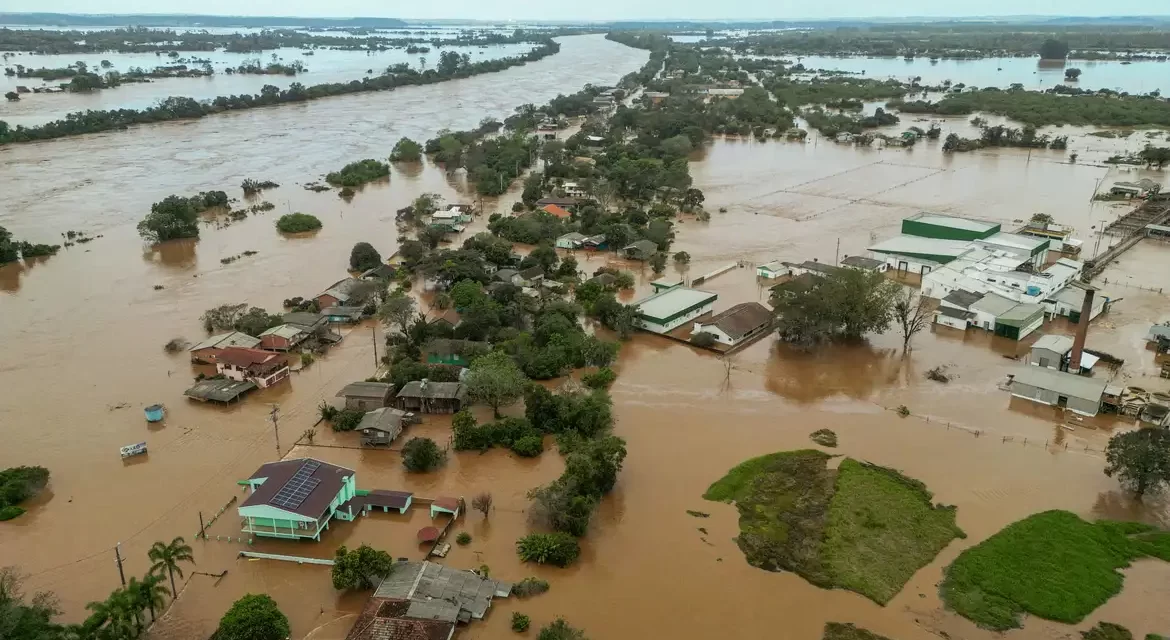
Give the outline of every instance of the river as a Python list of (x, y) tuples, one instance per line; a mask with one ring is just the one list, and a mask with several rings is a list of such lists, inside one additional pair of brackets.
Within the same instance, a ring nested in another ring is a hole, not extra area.
[[(552, 582), (550, 592), (527, 601), (504, 600), (463, 635), (488, 640), (510, 639), (509, 612), (524, 611), (538, 627), (561, 615), (596, 638), (753, 638), (768, 634), (815, 639), (825, 621), (852, 622), (897, 640), (998, 638), (941, 609), (936, 586), (953, 557), (1013, 521), (1043, 509), (1066, 508), (1087, 517), (1131, 518), (1166, 524), (1165, 503), (1134, 504), (1102, 472), (1102, 449), (1116, 420), (1065, 430), (1048, 414), (994, 389), (1027, 346), (983, 335), (925, 331), (905, 357), (896, 334), (874, 336), (868, 343), (802, 354), (762, 341), (725, 360), (653, 336), (639, 335), (623, 346), (613, 391), (617, 432), (630, 450), (616, 489), (598, 508), (579, 563), (565, 570), (520, 565), (513, 544), (527, 530), (526, 491), (559, 475), (564, 464), (554, 450), (528, 461), (502, 451), (457, 454), (436, 474), (407, 475), (393, 452), (332, 448), (352, 444), (353, 434), (318, 433), (313, 445), (291, 445), (313, 423), (316, 404), (374, 369), (369, 326), (356, 328), (339, 347), (282, 387), (256, 394), (227, 411), (185, 403), (180, 395), (193, 375), (184, 355), (166, 356), (161, 346), (173, 336), (201, 337), (196, 318), (208, 306), (245, 300), (274, 310), (284, 297), (313, 294), (341, 276), (352, 242), (366, 239), (386, 255), (395, 249), (394, 211), (422, 191), (468, 201), (459, 181), (430, 165), (363, 189), (350, 203), (296, 186), (355, 158), (385, 156), (397, 136), (428, 137), (440, 127), (462, 128), (591, 82), (609, 84), (647, 59), (642, 53), (591, 36), (565, 39), (561, 54), (503, 73), (453, 82), (0, 149), (0, 168), (16, 192), (0, 204), (0, 222), (20, 236), (43, 241), (71, 228), (105, 235), (33, 266), (0, 269), (0, 339), (6, 355), (0, 368), (0, 419), (6, 439), (0, 465), (40, 464), (53, 470), (52, 491), (1, 530), (0, 565), (17, 563), (34, 575), (28, 586), (56, 590), (71, 621), (118, 584), (111, 546), (122, 540), (129, 575), (144, 572), (150, 542), (197, 531), (199, 511), (209, 517), (241, 491), (234, 483), (277, 454), (269, 406), (280, 404), (280, 453), (315, 457), (355, 469), (360, 488), (407, 489), (424, 496), (494, 494), (496, 507), (487, 520), (475, 512), (460, 524), (475, 540), (453, 550), (446, 563), (463, 569), (488, 564), (494, 577), (512, 581), (534, 574)], [(1058, 154), (1004, 150), (943, 156), (932, 142), (908, 151), (857, 149), (814, 140), (805, 144), (719, 140), (695, 154), (691, 170), (713, 220), (680, 222), (675, 248), (692, 254), (690, 267), (669, 266), (668, 274), (694, 276), (737, 261), (837, 259), (897, 230), (898, 219), (924, 208), (1010, 222), (1046, 210), (1088, 239), (1092, 219), (1123, 213), (1123, 207), (1087, 203), (1109, 168), (1064, 163)], [(958, 524), (969, 536), (950, 545), (884, 608), (849, 592), (820, 590), (793, 576), (749, 568), (732, 539), (737, 531), (735, 508), (701, 500), (706, 486), (746, 457), (808, 446), (807, 434), (823, 427), (838, 432), (841, 453), (899, 469), (926, 483), (940, 503), (958, 505)], [(343, 639), (363, 598), (334, 593), (325, 568), (236, 559), (244, 544), (215, 538), (240, 535), (233, 506), (194, 545), (198, 570), (226, 577), (194, 576), (151, 635), (164, 640), (206, 637), (230, 603), (248, 591), (270, 593), (290, 617), (294, 638)], [(285, 186), (265, 194), (279, 209), (155, 252), (144, 249), (132, 227), (153, 202), (171, 193), (235, 187), (245, 177), (273, 179)], [(1127, 357), (1139, 381), (1160, 389), (1140, 336), (1166, 308), (1166, 297), (1141, 290), (1106, 291), (1125, 302), (1095, 325), (1088, 343)], [(257, 550), (330, 557), (338, 545), (372, 544), (397, 556), (417, 555), (414, 532), (428, 520), (419, 510), (401, 518), (376, 514), (352, 524), (336, 523), (319, 544), (258, 541)], [(1125, 590), (1077, 629), (1106, 617), (1140, 634), (1170, 627), (1168, 564), (1140, 563), (1129, 570)], [(720, 295), (718, 309), (769, 295), (746, 266), (703, 284)], [(1164, 276), (1167, 248), (1144, 244), (1118, 267), (1137, 284)], [(283, 239), (272, 228), (273, 217), (289, 209), (320, 215), (325, 227), (313, 238)], [(1028, 619), (1027, 637), (1073, 638), (1074, 628)], [(140, 407), (162, 400), (172, 409), (165, 428), (147, 429)], [(409, 433), (447, 440), (450, 419), (429, 416)], [(149, 459), (123, 465), (115, 449), (146, 438)], [(949, 364), (958, 377), (946, 386), (923, 379), (924, 370)], [(638, 291), (623, 296), (628, 301), (649, 291), (650, 271), (616, 261), (638, 273)], [(247, 249), (260, 252), (224, 267), (219, 260)], [(514, 190), (484, 210), (504, 210), (518, 195)], [(588, 273), (611, 258), (580, 256)], [(886, 409), (905, 404), (912, 414), (905, 419)], [(710, 519), (692, 518), (687, 509), (710, 512)]]

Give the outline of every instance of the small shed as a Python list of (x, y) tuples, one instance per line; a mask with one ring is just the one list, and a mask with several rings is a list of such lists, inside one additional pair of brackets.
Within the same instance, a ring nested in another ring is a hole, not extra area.
[(434, 382), (425, 379), (407, 383), (397, 395), (395, 403), (400, 410), (429, 414), (454, 413), (460, 411), (467, 400), (467, 393), (463, 384), (459, 382)]
[(1062, 365), (1065, 355), (1069, 353), (1073, 346), (1073, 337), (1061, 335), (1044, 335), (1032, 345), (1028, 363), (1034, 366), (1057, 370), (1065, 370)]
[(934, 313), (934, 323), (961, 330), (966, 330), (975, 316), (974, 312), (969, 311), (946, 306), (939, 306)]
[(361, 446), (389, 446), (400, 434), (408, 420), (414, 416), (412, 414), (388, 407), (382, 407), (366, 413), (356, 429), (361, 435)]
[(1081, 415), (1094, 416), (1098, 413), (1106, 386), (1104, 381), (1040, 367), (1027, 366), (1014, 372), (1010, 385), (1011, 395), (1039, 403), (1067, 409)]
[(456, 518), (459, 516), (461, 509), (461, 500), (456, 498), (448, 497), (435, 498), (431, 505), (430, 512), (432, 518), (441, 513), (449, 514)]
[(393, 397), (394, 385), (390, 383), (378, 382), (363, 382), (352, 382), (338, 392), (335, 397), (345, 397), (345, 409), (366, 411), (391, 406)]

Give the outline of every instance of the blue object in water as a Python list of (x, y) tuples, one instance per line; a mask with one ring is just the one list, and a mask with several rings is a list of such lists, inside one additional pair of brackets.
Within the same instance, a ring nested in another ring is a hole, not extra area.
[(164, 419), (165, 411), (164, 407), (160, 404), (152, 405), (145, 408), (145, 414), (147, 422), (158, 422)]

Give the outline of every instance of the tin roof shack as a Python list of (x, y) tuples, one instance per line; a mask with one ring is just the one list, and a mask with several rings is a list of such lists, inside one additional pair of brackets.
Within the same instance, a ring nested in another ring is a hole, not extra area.
[(679, 286), (655, 293), (648, 297), (633, 303), (636, 315), (634, 322), (635, 326), (654, 333), (666, 334), (698, 317), (711, 312), (713, 304), (718, 297), (717, 294)]
[(1043, 325), (1044, 317), (1044, 307), (1038, 304), (1022, 303), (1016, 305), (996, 318), (994, 332), (998, 336), (1009, 338), (1015, 340), (1021, 340)]
[(623, 248), (622, 253), (626, 259), (645, 261), (658, 252), (658, 245), (652, 241), (648, 240), (639, 240)]
[(254, 382), (261, 388), (267, 388), (289, 377), (289, 368), (285, 356), (268, 351), (238, 347), (232, 347), (223, 350), (216, 358), (217, 372), (232, 380)]
[(405, 425), (414, 424), (414, 414), (391, 408), (383, 407), (367, 412), (356, 429), (361, 435), (361, 446), (389, 446), (401, 433)]
[(379, 382), (363, 382), (352, 382), (338, 392), (335, 397), (345, 397), (345, 409), (366, 411), (391, 406), (393, 401), (394, 384)]
[(250, 381), (239, 381), (223, 378), (221, 379), (209, 379), (201, 380), (184, 392), (184, 396), (204, 402), (211, 401), (226, 404), (235, 401), (248, 392), (257, 388), (256, 384)]
[(1099, 411), (1106, 382), (1046, 368), (1027, 366), (1015, 372), (1010, 383), (1011, 395), (1039, 403), (1066, 409), (1085, 416), (1095, 416)]
[(238, 347), (253, 348), (259, 346), (262, 340), (243, 333), (233, 331), (212, 336), (193, 346), (189, 350), (192, 362), (204, 364), (215, 364), (216, 356), (224, 349), (230, 347)]
[(693, 334), (704, 332), (714, 336), (716, 342), (728, 346), (738, 345), (762, 333), (768, 332), (772, 326), (773, 314), (768, 308), (758, 302), (750, 302), (736, 305), (714, 316), (706, 321), (694, 323)]
[(320, 540), (321, 532), (327, 529), (339, 506), (356, 495), (356, 478), (353, 470), (308, 458), (287, 460), (265, 464), (248, 479), (239, 483), (249, 487), (250, 494), (236, 510), (242, 519), (242, 531), (248, 534), (265, 537)]
[(926, 212), (922, 212), (903, 219), (901, 227), (901, 234), (927, 238), (970, 241), (987, 238), (1001, 231), (1000, 225), (996, 223), (948, 215)]
[(490, 351), (491, 343), (466, 340), (450, 339), (435, 339), (424, 345), (424, 360), (430, 364), (439, 364), (464, 367), (469, 367), (473, 359)]
[(396, 400), (396, 406), (403, 411), (432, 414), (445, 413), (457, 413), (467, 401), (467, 393), (463, 384), (459, 382), (434, 382), (424, 379), (407, 383), (397, 395)]
[(267, 350), (286, 352), (298, 346), (308, 338), (308, 334), (298, 327), (290, 324), (283, 324), (271, 328), (260, 334), (260, 347)]

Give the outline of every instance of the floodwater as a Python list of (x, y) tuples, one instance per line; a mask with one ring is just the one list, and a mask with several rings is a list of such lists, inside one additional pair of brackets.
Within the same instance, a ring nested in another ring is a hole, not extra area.
[[(23, 93), (20, 101), (0, 103), (0, 118), (12, 125), (31, 126), (62, 118), (69, 113), (78, 111), (116, 109), (144, 109), (172, 95), (207, 100), (220, 96), (258, 93), (265, 84), (283, 89), (295, 82), (306, 86), (356, 80), (381, 74), (388, 66), (405, 63), (416, 69), (434, 68), (442, 52), (451, 51), (469, 55), (473, 63), (522, 55), (534, 48), (530, 43), (486, 46), (448, 46), (421, 54), (409, 54), (403, 49), (367, 52), (321, 49), (306, 57), (299, 49), (286, 48), (255, 53), (201, 52), (181, 52), (181, 57), (210, 60), (216, 75), (194, 78), (164, 78), (145, 83), (128, 83), (113, 89), (76, 93)], [(132, 67), (147, 69), (174, 64), (168, 57), (147, 53), (121, 54), (113, 53), (91, 54), (32, 55), (25, 53), (10, 58), (4, 66), (24, 65), (28, 67), (62, 68), (81, 60), (98, 73), (105, 72), (99, 65), (103, 59), (113, 64), (112, 70), (125, 72)], [(226, 74), (225, 70), (255, 60), (264, 65), (277, 61), (288, 65), (299, 60), (308, 70), (295, 76), (244, 74)], [(59, 85), (69, 79), (42, 82), (39, 78), (0, 77), (0, 93), (11, 91), (18, 85), (33, 87)], [(187, 62), (189, 68), (200, 69), (202, 64)]]
[[(1041, 62), (1038, 58), (988, 58), (973, 60), (941, 60), (933, 62), (926, 58), (905, 59), (880, 57), (787, 56), (808, 68), (847, 71), (878, 79), (892, 78), (903, 82), (920, 76), (923, 85), (938, 85), (947, 80), (953, 83), (964, 83), (969, 87), (997, 87), (1005, 89), (1014, 83), (1023, 84), (1025, 89), (1042, 90), (1061, 84), (1088, 90), (1108, 89), (1120, 92), (1143, 94), (1157, 90), (1165, 94), (1170, 87), (1166, 80), (1170, 62), (1138, 61), (1127, 63), (1112, 61), (1069, 60), (1064, 63), (1048, 61)], [(1083, 72), (1077, 82), (1065, 82), (1064, 73), (1068, 68), (1079, 68)]]
[[(905, 358), (897, 334), (802, 355), (766, 339), (724, 360), (654, 336), (639, 335), (623, 346), (614, 391), (616, 433), (627, 440), (629, 454), (615, 491), (601, 503), (578, 564), (566, 570), (519, 565), (513, 542), (527, 530), (526, 491), (558, 476), (564, 464), (554, 450), (527, 461), (503, 451), (455, 454), (439, 473), (406, 475), (395, 452), (351, 450), (355, 435), (319, 431), (313, 445), (293, 444), (314, 423), (316, 405), (346, 383), (371, 374), (380, 329), (356, 327), (340, 346), (289, 382), (226, 410), (182, 402), (192, 371), (184, 356), (167, 356), (160, 346), (174, 336), (202, 337), (196, 317), (212, 305), (245, 300), (274, 309), (284, 297), (312, 294), (341, 276), (352, 242), (366, 239), (387, 256), (396, 247), (393, 211), (426, 190), (465, 202), (460, 181), (429, 165), (365, 189), (350, 203), (296, 186), (354, 158), (385, 155), (397, 136), (427, 137), (440, 127), (459, 128), (589, 82), (610, 82), (644, 62), (645, 54), (591, 37), (567, 39), (560, 55), (503, 74), (450, 83), (0, 150), (0, 164), (17, 193), (0, 203), (0, 222), (20, 236), (42, 241), (70, 228), (106, 236), (33, 265), (0, 270), (0, 334), (6, 356), (0, 366), (0, 419), (5, 437), (0, 465), (41, 464), (53, 470), (51, 489), (26, 515), (0, 528), (0, 565), (16, 563), (33, 575), (29, 587), (56, 590), (71, 621), (118, 584), (111, 547), (120, 539), (130, 575), (146, 570), (145, 551), (153, 541), (197, 532), (199, 512), (208, 518), (241, 492), (235, 483), (278, 452), (268, 410), (280, 404), (280, 454), (315, 457), (356, 469), (359, 488), (408, 489), (427, 497), (493, 492), (496, 506), (487, 520), (475, 512), (458, 524), (475, 538), (467, 548), (455, 547), (446, 562), (461, 569), (488, 565), (493, 576), (513, 581), (532, 574), (551, 581), (551, 591), (528, 601), (503, 600), (464, 636), (492, 640), (510, 639), (509, 612), (524, 611), (537, 627), (561, 615), (596, 638), (756, 638), (784, 628), (786, 637), (814, 638), (826, 621), (852, 622), (898, 640), (993, 637), (941, 608), (936, 586), (954, 556), (1017, 519), (1048, 508), (1167, 524), (1165, 503), (1134, 504), (1102, 472), (1104, 442), (1126, 422), (1104, 420), (1066, 430), (1052, 414), (1012, 400), (996, 386), (1028, 346), (977, 333), (923, 331)], [(900, 218), (924, 208), (1011, 222), (1045, 210), (1087, 239), (1093, 216), (1122, 213), (1087, 201), (1109, 169), (1011, 150), (944, 156), (929, 144), (907, 151), (853, 149), (820, 142), (797, 144), (718, 140), (696, 156), (691, 168), (713, 220), (680, 222), (675, 249), (691, 253), (690, 277), (736, 262), (821, 259), (861, 253), (873, 237), (895, 233)], [(736, 509), (700, 499), (707, 485), (748, 456), (809, 446), (807, 434), (821, 427), (838, 432), (842, 454), (897, 468), (925, 482), (941, 503), (958, 505), (958, 523), (969, 536), (950, 545), (884, 608), (849, 592), (816, 589), (795, 576), (751, 569), (734, 544)], [(269, 592), (290, 617), (294, 638), (342, 639), (363, 603), (361, 594), (337, 596), (325, 568), (236, 559), (246, 544), (214, 538), (240, 535), (233, 505), (194, 546), (198, 571), (226, 576), (192, 575), (178, 601), (151, 633), (157, 639), (205, 638), (230, 603), (247, 592)], [(132, 228), (152, 202), (170, 193), (234, 187), (245, 177), (271, 178), (285, 186), (266, 195), (279, 209), (158, 251), (143, 249)], [(1120, 595), (1076, 628), (1029, 619), (1021, 635), (1069, 638), (1104, 617), (1142, 634), (1170, 626), (1164, 599), (1170, 564), (1137, 563)], [(320, 543), (259, 542), (258, 550), (329, 558), (338, 545), (373, 544), (397, 556), (420, 557), (413, 535), (426, 517), (420, 510), (406, 516), (371, 515), (355, 523), (336, 522)], [(1135, 337), (1169, 307), (1166, 297), (1136, 288), (1107, 289), (1123, 302), (1096, 323), (1088, 341), (1138, 364), (1150, 355)], [(1165, 277), (1168, 247), (1143, 244), (1104, 276), (1134, 284)], [(747, 265), (707, 281), (721, 308), (768, 297)], [(323, 218), (324, 228), (313, 238), (281, 239), (270, 218), (287, 210), (311, 211)], [(447, 441), (450, 419), (429, 415), (411, 434)], [(171, 410), (165, 428), (147, 429), (140, 407), (163, 400)], [(147, 439), (149, 458), (123, 465), (116, 447)], [(923, 379), (925, 370), (947, 364), (956, 378), (946, 386)], [(252, 248), (260, 253), (223, 267), (218, 259)], [(636, 268), (639, 295), (649, 290), (650, 273)], [(578, 256), (589, 273), (610, 258)], [(483, 208), (506, 211), (516, 192)], [(900, 404), (912, 410), (905, 419), (888, 410)], [(693, 519), (686, 509), (710, 512), (711, 518)]]

